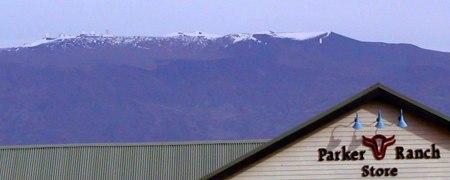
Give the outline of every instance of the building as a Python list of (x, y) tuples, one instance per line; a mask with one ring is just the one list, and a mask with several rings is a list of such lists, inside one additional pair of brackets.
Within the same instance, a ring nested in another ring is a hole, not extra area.
[(377, 84), (297, 127), (270, 141), (262, 140), (229, 141), (221, 142), (151, 143), (150, 144), (82, 145), (32, 146), (4, 147), (0, 148), (0, 179), (362, 179), (366, 178), (375, 179), (391, 178), (416, 179), (450, 179), (450, 118), (396, 92), (379, 84)]
[(324, 113), (259, 147), (253, 151), (226, 165), (204, 177), (204, 179), (341, 179), (381, 179), (385, 178), (408, 179), (450, 179), (450, 118), (396, 92), (382, 85), (377, 84)]
[(112, 144), (51, 145), (37, 146), (26, 146), (4, 147), (0, 147), (0, 180), (32, 180), (36, 179), (43, 180), (65, 180), (69, 179), (80, 180), (91, 180), (103, 179), (110, 180), (141, 179), (154, 179), (181, 180), (198, 179), (216, 169), (249, 152), (265, 142), (265, 140), (249, 140), (245, 141), (227, 141), (205, 142), (164, 143)]

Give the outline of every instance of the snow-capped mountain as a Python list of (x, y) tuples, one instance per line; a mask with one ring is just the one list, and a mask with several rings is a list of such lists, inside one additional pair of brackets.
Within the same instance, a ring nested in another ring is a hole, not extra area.
[(91, 34), (48, 36), (38, 41), (18, 47), (0, 49), (0, 145), (25, 144), (168, 141), (271, 138), (312, 117), (350, 96), (375, 83), (380, 82), (446, 114), (450, 114), (450, 53), (422, 49), (413, 45), (358, 41), (333, 32), (301, 33), (267, 32), (216, 35), (201, 32), (173, 33), (160, 37), (100, 35)]
[(49, 37), (47, 36), (37, 41), (30, 43), (25, 43), (22, 47), (32, 48), (30, 47), (42, 46), (51, 47), (57, 45), (65, 48), (77, 45), (88, 47), (92, 45), (124, 46), (129, 45), (139, 48), (150, 48), (145, 46), (146, 44), (153, 43), (176, 42), (182, 42), (182, 45), (189, 45), (193, 44), (202, 45), (209, 43), (214, 43), (214, 41), (233, 43), (237, 43), (241, 41), (254, 41), (259, 43), (263, 42), (254, 37), (260, 35), (266, 35), (275, 38), (296, 40), (301, 41), (321, 36), (319, 40), (320, 43), (322, 38), (329, 36), (330, 32), (296, 33), (276, 33), (271, 31), (254, 33), (249, 33), (231, 34), (222, 36), (214, 34), (205, 33), (198, 31), (185, 33), (178, 32), (176, 33), (171, 33), (165, 36), (161, 37), (135, 36), (130, 37), (118, 36), (114, 36), (107, 34), (100, 35), (94, 34), (80, 34), (75, 36), (63, 34), (57, 37)]

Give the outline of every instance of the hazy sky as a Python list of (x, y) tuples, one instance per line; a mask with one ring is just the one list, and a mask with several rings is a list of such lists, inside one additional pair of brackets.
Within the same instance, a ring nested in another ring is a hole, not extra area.
[(27, 1), (19, 0), (0, 0), (0, 47), (7, 47), (16, 46), (42, 38), (47, 33), (56, 37), (59, 33), (78, 34), (83, 31), (102, 33), (108, 28), (113, 35), (136, 35), (159, 36), (175, 32), (199, 31), (222, 35), (233, 33), (245, 32), (249, 33), (269, 30), (277, 32), (303, 32), (332, 31), (356, 39), (364, 41), (378, 41), (394, 43), (411, 43), (424, 48), (450, 52), (450, 1), (436, 1), (430, 0), (416, 1), (412, 0), (404, 1), (391, 0), (381, 1), (377, 0), (361, 1), (340, 1), (336, 0), (322, 1), (276, 0), (272, 1), (254, 0), (207, 0), (201, 1), (195, 0), (171, 1), (129, 0), (125, 1), (105, 0), (31, 0)]

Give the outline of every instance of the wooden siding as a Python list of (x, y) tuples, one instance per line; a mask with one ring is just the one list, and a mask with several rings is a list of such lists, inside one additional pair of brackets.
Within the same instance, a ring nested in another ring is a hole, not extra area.
[[(361, 168), (366, 165), (373, 166), (376, 168), (398, 168), (398, 175), (394, 178), (403, 179), (450, 179), (450, 135), (449, 131), (415, 115), (413, 112), (404, 112), (404, 116), (408, 124), (408, 128), (404, 129), (397, 126), (399, 113), (400, 108), (383, 102), (374, 101), (360, 107), (360, 108), (337, 119), (322, 128), (317, 130), (310, 134), (249, 167), (236, 174), (232, 179), (359, 179), (363, 178)], [(379, 160), (375, 159), (370, 148), (362, 144), (362, 136), (371, 137), (376, 134), (382, 134), (388, 137), (394, 135), (396, 140), (395, 144), (387, 148), (385, 159)], [(318, 161), (318, 148), (325, 148), (332, 151), (340, 151), (342, 146), (346, 146), (347, 150), (365, 150), (364, 160), (348, 161)], [(431, 144), (436, 144), (436, 148), (440, 149), (440, 159), (407, 159), (399, 160), (395, 159), (395, 147), (401, 146), (407, 149), (425, 149), (430, 148)], [(378, 110), (381, 110), (384, 119), (386, 127), (378, 130), (375, 127)], [(361, 121), (364, 127), (355, 131), (352, 127), (356, 112), (358, 112)], [(383, 176), (375, 179), (391, 178)]]

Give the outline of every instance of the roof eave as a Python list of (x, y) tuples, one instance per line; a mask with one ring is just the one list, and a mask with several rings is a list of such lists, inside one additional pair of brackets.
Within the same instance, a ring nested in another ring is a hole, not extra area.
[(327, 123), (340, 116), (355, 109), (365, 103), (376, 98), (380, 98), (401, 106), (404, 110), (416, 112), (419, 115), (425, 117), (442, 124), (450, 130), (450, 118), (447, 116), (405, 96), (379, 83), (377, 83), (358, 94), (335, 106), (287, 132), (277, 137), (265, 144), (241, 157), (203, 177), (202, 179), (223, 179), (232, 175), (268, 155), (295, 141), (296, 140), (319, 128), (324, 124)]

